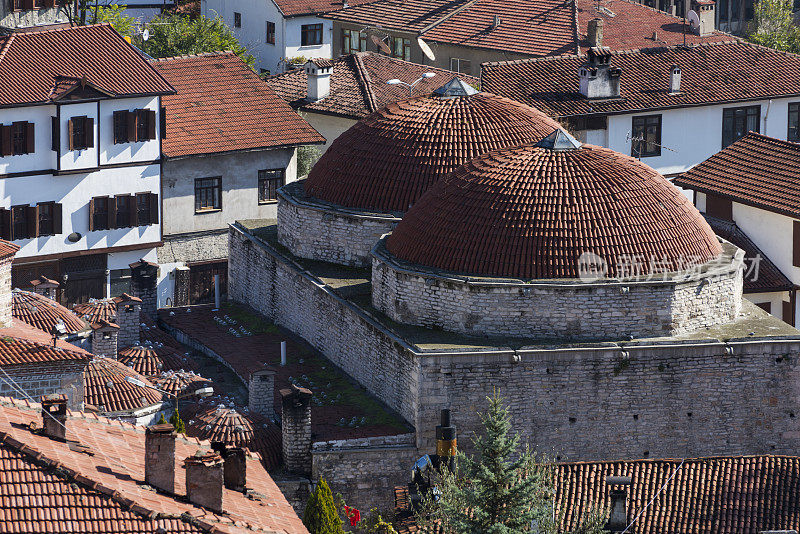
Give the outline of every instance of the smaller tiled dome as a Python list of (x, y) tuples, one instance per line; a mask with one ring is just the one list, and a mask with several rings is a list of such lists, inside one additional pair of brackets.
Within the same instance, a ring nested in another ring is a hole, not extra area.
[(209, 387), (213, 387), (213, 383), (209, 380), (191, 371), (174, 371), (170, 370), (161, 372), (159, 375), (149, 377), (150, 381), (158, 388), (173, 396), (190, 395), (199, 389)]
[(432, 187), (406, 215), (386, 242), (386, 250), (401, 260), (429, 268), (480, 276), (532, 279), (579, 278), (579, 257), (590, 251), (607, 262), (607, 275), (624, 276), (626, 258), (642, 258), (637, 274), (646, 274), (655, 269), (671, 271), (705, 263), (721, 254), (721, 245), (701, 214), (681, 192), (658, 173), (640, 161), (606, 148), (580, 144), (560, 129), (538, 144), (496, 151), (472, 160)]
[(120, 300), (120, 297), (105, 299), (92, 299), (88, 302), (75, 305), (72, 311), (90, 324), (98, 323), (102, 320), (112, 323), (116, 321), (117, 304)]
[(137, 345), (119, 350), (117, 360), (138, 373), (148, 377), (159, 376), (163, 371), (174, 370), (185, 370), (190, 371), (198, 368), (193, 359), (165, 345), (155, 345), (149, 346)]
[(272, 423), (260, 417), (251, 415), (245, 416), (233, 409), (222, 405), (217, 407), (198, 412), (190, 419), (187, 425), (187, 434), (198, 439), (219, 442), (231, 447), (243, 447), (260, 454), (267, 469), (273, 468), (279, 464), (281, 459), (281, 431)]
[(101, 357), (95, 357), (87, 365), (83, 373), (84, 391), (84, 402), (102, 413), (131, 412), (155, 405), (162, 401), (162, 394), (150, 388), (138, 386), (127, 381), (125, 377), (132, 377), (146, 384), (151, 385), (147, 379), (132, 369), (119, 362), (112, 359)]
[(68, 309), (49, 298), (39, 294), (18, 289), (14, 289), (12, 293), (12, 313), (14, 317), (38, 329), (51, 334), (54, 326), (59, 323), (64, 325), (67, 334), (73, 334), (85, 331), (89, 328), (87, 322), (79, 318)]
[(468, 160), (490, 151), (539, 141), (560, 125), (543, 113), (522, 103), (489, 93), (479, 92), (456, 78), (432, 94), (394, 103), (364, 118), (338, 137), (313, 168), (305, 183), (305, 192), (308, 196), (344, 207), (387, 212), (406, 212), (432, 184)]

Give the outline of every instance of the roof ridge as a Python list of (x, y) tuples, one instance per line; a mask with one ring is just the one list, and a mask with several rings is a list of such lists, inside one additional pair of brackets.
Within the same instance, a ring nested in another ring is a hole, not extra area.
[(366, 70), (361, 57), (357, 54), (353, 54), (353, 58), (355, 66), (355, 69), (359, 83), (363, 90), (368, 110), (372, 112), (376, 111), (378, 108), (375, 95), (372, 89), (372, 85), (371, 78)]
[(186, 59), (207, 57), (220, 56), (233, 55), (237, 55), (235, 51), (231, 50), (221, 50), (219, 51), (207, 52), (203, 52), (192, 54), (185, 54), (181, 55), (171, 56), (160, 58), (153, 58), (147, 62), (158, 62), (174, 60), (181, 59)]
[(641, 458), (633, 459), (599, 460), (563, 461), (553, 463), (558, 466), (581, 465), (616, 464), (637, 463), (641, 462), (646, 463), (652, 463), (661, 462), (668, 463), (691, 462), (703, 462), (717, 460), (730, 460), (749, 459), (772, 458), (784, 458), (800, 460), (800, 456), (784, 454), (743, 454), (739, 455), (721, 455), (680, 458)]
[(0, 61), (1, 63), (4, 57), (5, 57), (6, 53), (9, 49), (12, 42), (17, 34), (16, 33), (12, 33), (5, 41), (3, 44), (2, 49), (0, 49)]

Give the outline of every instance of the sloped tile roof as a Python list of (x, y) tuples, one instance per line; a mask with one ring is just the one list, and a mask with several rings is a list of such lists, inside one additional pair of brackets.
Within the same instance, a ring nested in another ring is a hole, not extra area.
[(49, 102), (58, 77), (83, 79), (100, 89), (118, 96), (147, 95), (164, 95), (174, 92), (173, 87), (130, 45), (108, 23), (92, 26), (72, 27), (26, 33), (12, 33), (0, 46), (0, 106)]
[(430, 93), (454, 76), (459, 76), (470, 84), (477, 85), (478, 81), (475, 77), (458, 74), (451, 71), (413, 63), (371, 52), (360, 52), (339, 57), (333, 60), (330, 94), (323, 99), (313, 102), (307, 101), (307, 75), (304, 69), (298, 69), (267, 78), (266, 83), (294, 108), (306, 111), (332, 114), (355, 119), (359, 119), (393, 102), (406, 99), (410, 96), (408, 88), (396, 85), (386, 85), (389, 79), (399, 79), (411, 82), (421, 77), (423, 73), (432, 72), (437, 76), (419, 81), (414, 90), (415, 95)]
[(13, 316), (38, 329), (50, 334), (54, 326), (59, 323), (63, 323), (68, 333), (77, 333), (88, 329), (88, 323), (78, 317), (68, 309), (49, 298), (39, 294), (18, 289), (14, 289), (12, 293), (12, 312)]
[[(65, 343), (53, 348), (52, 342), (48, 343), (33, 340), (24, 335), (20, 336), (20, 332), (11, 332), (17, 329), (1, 329), (0, 334), (0, 366), (7, 366), (24, 365), (34, 363), (59, 362), (68, 361), (80, 362), (88, 360), (90, 355), (84, 351)], [(65, 348), (64, 345), (76, 349)]]
[(198, 365), (189, 357), (181, 354), (171, 347), (163, 345), (155, 346), (136, 345), (119, 350), (117, 359), (121, 363), (129, 367), (139, 374), (149, 377), (160, 375), (163, 371), (196, 370)]
[(150, 317), (142, 313), (140, 327), (140, 339), (142, 345), (165, 346), (170, 347), (181, 352), (184, 352), (184, 347), (172, 336), (159, 328)]
[(11, 255), (15, 255), (18, 250), (19, 250), (19, 246), (13, 243), (4, 240), (0, 240), (0, 258), (5, 258)]
[(162, 394), (150, 388), (137, 386), (125, 380), (126, 377), (132, 377), (145, 383), (150, 384), (148, 380), (134, 370), (115, 360), (99, 356), (92, 359), (88, 364), (83, 374), (84, 392), (84, 402), (103, 413), (131, 412), (159, 404), (162, 400)]
[(579, 278), (579, 256), (590, 251), (608, 262), (608, 276), (624, 276), (623, 267), (626, 257), (641, 257), (640, 274), (648, 274), (653, 268), (651, 261), (657, 261), (660, 269), (675, 271), (710, 260), (722, 253), (721, 245), (700, 213), (680, 191), (655, 171), (639, 161), (606, 148), (589, 145), (573, 150), (555, 151), (529, 145), (492, 152), (472, 160), (432, 186), (406, 214), (386, 242), (387, 250), (401, 260), (428, 267), (473, 275), (530, 279)]
[(73, 307), (73, 312), (90, 324), (94, 324), (104, 320), (112, 323), (116, 321), (116, 304), (120, 301), (120, 297), (107, 299), (92, 299), (85, 303), (78, 304)]
[[(344, 8), (344, 2), (341, 0), (274, 0), (277, 6), (286, 17), (291, 17), (314, 14), (320, 14), (327, 13)], [(376, 0), (347, 0), (348, 6), (356, 6), (372, 2)]]
[[(555, 117), (624, 113), (745, 101), (800, 95), (800, 56), (774, 50), (740, 41), (695, 44), (687, 47), (662, 47), (612, 53), (611, 65), (621, 68), (620, 88), (621, 99), (590, 100), (579, 93), (578, 68), (587, 63), (586, 57), (566, 56), (482, 64), (482, 89), (527, 103)], [(672, 65), (679, 65), (682, 70), (681, 93), (669, 94), (669, 78)]]
[(214, 384), (209, 380), (191, 371), (184, 371), (180, 370), (176, 371), (169, 370), (163, 371), (157, 375), (148, 377), (155, 386), (173, 396), (177, 396), (186, 394), (190, 394), (200, 389), (207, 387), (213, 387)]
[(153, 60), (152, 65), (178, 90), (177, 94), (163, 97), (162, 102), (167, 111), (166, 136), (161, 149), (167, 157), (217, 153), (241, 150), (324, 143), (325, 139), (289, 106), (235, 54), (226, 52)]
[[(224, 489), (224, 514), (217, 514), (192, 504), (185, 499), (185, 471), (182, 467), (184, 459), (194, 454), (199, 449), (209, 449), (211, 444), (180, 436), (176, 439), (175, 468), (175, 496), (153, 491), (144, 485), (144, 428), (79, 412), (69, 412), (67, 422), (67, 443), (52, 440), (27, 428), (31, 421), (41, 422), (40, 405), (0, 398), (0, 450), (23, 456), (26, 464), (38, 465), (52, 473), (58, 468), (58, 477), (74, 489), (79, 488), (91, 495), (102, 495), (102, 502), (86, 499), (80, 508), (69, 495), (60, 500), (56, 485), (38, 498), (32, 498), (37, 487), (36, 471), (26, 469), (12, 470), (0, 455), (0, 476), (13, 479), (24, 496), (20, 499), (0, 498), (0, 523), (12, 520), (24, 513), (34, 515), (41, 522), (35, 527), (44, 532), (86, 532), (102, 534), (153, 533), (146, 529), (147, 522), (128, 520), (131, 516), (140, 518), (167, 517), (172, 519), (164, 521), (167, 532), (200, 532), (224, 534), (242, 534), (260, 532), (280, 532), (286, 534), (308, 534), (300, 520), (255, 456), (247, 457), (247, 486), (254, 491), (249, 494)], [(76, 513), (75, 522), (65, 530), (56, 529), (58, 522), (72, 512)], [(71, 446), (70, 441), (77, 441), (93, 454), (81, 452), (82, 447)], [(90, 530), (92, 519), (98, 520), (97, 531)], [(94, 502), (100, 506), (90, 507)]]
[(800, 219), (800, 144), (780, 140), (752, 132), (673, 180), (679, 186), (732, 199), (737, 202)]
[(305, 183), (305, 192), (310, 196), (343, 206), (387, 212), (405, 212), (430, 186), (461, 164), (489, 151), (530, 142), (537, 142), (559, 127), (557, 123), (539, 111), (514, 101), (486, 93), (478, 93), (474, 95), (449, 98), (429, 95), (393, 103), (361, 120), (337, 138), (312, 169)]

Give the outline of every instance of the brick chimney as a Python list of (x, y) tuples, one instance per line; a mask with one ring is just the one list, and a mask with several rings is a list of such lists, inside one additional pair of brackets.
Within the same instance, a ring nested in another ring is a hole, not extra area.
[(251, 412), (261, 415), (271, 420), (275, 418), (274, 403), (274, 392), (275, 370), (268, 368), (252, 372), (248, 384), (248, 407)]
[(11, 265), (18, 247), (11, 243), (0, 240), (0, 255), (5, 251), (4, 255), (0, 256), (0, 328), (11, 326), (12, 322), (12, 294), (11, 271)]
[(307, 75), (307, 95), (306, 99), (310, 102), (315, 102), (326, 98), (330, 93), (330, 78), (332, 74), (333, 66), (333, 61), (326, 59), (314, 59), (306, 62), (304, 69)]
[(120, 329), (118, 325), (109, 322), (102, 318), (99, 322), (91, 325), (93, 331), (92, 335), (91, 348), (93, 354), (110, 358), (116, 359), (118, 350), (118, 336)]
[(312, 465), (311, 450), (311, 404), (312, 392), (308, 389), (299, 387), (293, 384), (290, 389), (284, 389), (280, 390), (282, 402), (282, 445), (284, 462), (287, 469), (292, 472), (310, 474)]
[(140, 338), (140, 330), (142, 303), (141, 299), (123, 292), (117, 305), (116, 321), (119, 326), (118, 342), (117, 343), (118, 349), (123, 349), (139, 344)]
[(599, 18), (595, 18), (588, 22), (587, 33), (587, 39), (590, 47), (602, 47), (604, 23), (603, 19)]
[(142, 312), (153, 320), (157, 319), (157, 289), (158, 265), (154, 263), (142, 259), (129, 265), (131, 272), (131, 285), (132, 295), (142, 300), (141, 308)]
[(31, 291), (50, 299), (55, 300), (56, 298), (56, 292), (60, 285), (57, 281), (49, 279), (44, 276), (37, 277), (37, 279), (30, 281), (31, 287)]
[(145, 438), (145, 483), (160, 490), (173, 494), (175, 490), (175, 444), (176, 434), (171, 424), (158, 424), (147, 427)]
[(579, 70), (579, 87), (582, 95), (590, 99), (608, 99), (620, 97), (620, 83), (621, 69), (610, 66), (611, 52), (608, 47), (593, 47), (587, 52), (588, 64), (583, 66)]
[(604, 529), (613, 532), (622, 532), (628, 527), (627, 506), (627, 488), (631, 486), (632, 481), (631, 477), (625, 476), (608, 476), (605, 483), (611, 488), (609, 493), (611, 502), (611, 508), (609, 518)]
[(197, 505), (211, 510), (215, 512), (223, 512), (224, 459), (216, 452), (210, 451), (199, 456), (197, 455), (186, 458), (184, 462), (186, 469), (186, 492), (188, 500)]
[(62, 394), (54, 394), (43, 396), (41, 400), (44, 434), (50, 438), (61, 441), (66, 441), (66, 435), (67, 405), (68, 400), (66, 395)]
[(226, 447), (224, 457), (224, 484), (226, 488), (236, 491), (244, 491), (246, 487), (246, 468), (247, 458), (245, 449), (240, 447)]

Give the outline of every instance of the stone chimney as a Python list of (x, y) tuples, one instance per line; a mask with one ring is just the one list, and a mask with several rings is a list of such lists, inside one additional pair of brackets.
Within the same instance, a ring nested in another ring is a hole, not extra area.
[(67, 396), (63, 394), (53, 394), (42, 397), (41, 400), (44, 434), (50, 438), (61, 441), (66, 441), (67, 402), (68, 402)]
[(307, 76), (307, 95), (306, 99), (310, 102), (315, 102), (326, 98), (330, 93), (330, 79), (333, 69), (333, 64), (332, 60), (324, 59), (314, 59), (309, 61), (305, 65), (305, 69)]
[(587, 35), (587, 39), (590, 47), (602, 47), (604, 23), (603, 19), (599, 18), (595, 18), (588, 22)]
[(699, 28), (691, 27), (694, 33), (702, 37), (707, 36), (713, 33), (715, 29), (715, 0), (691, 0), (691, 8), (697, 13), (699, 20)]
[(604, 529), (613, 532), (622, 532), (628, 527), (627, 506), (627, 487), (631, 486), (632, 481), (631, 477), (623, 476), (608, 476), (606, 479), (606, 484), (611, 487), (610, 492), (611, 508), (609, 518)]
[(223, 511), (224, 465), (223, 458), (213, 450), (199, 456), (197, 455), (186, 458), (184, 462), (186, 469), (186, 494), (190, 502), (218, 513)]
[(139, 344), (140, 338), (140, 326), (141, 320), (142, 300), (123, 292), (117, 305), (116, 321), (119, 326), (118, 340), (117, 343), (118, 349), (123, 349)]
[(103, 319), (98, 322), (91, 325), (93, 331), (92, 335), (91, 350), (93, 354), (110, 358), (116, 359), (118, 350), (118, 336), (120, 327)]
[(274, 392), (275, 370), (268, 368), (251, 373), (248, 386), (248, 407), (251, 412), (261, 415), (271, 420), (275, 419), (274, 402)]
[(282, 430), (282, 445), (284, 462), (287, 469), (292, 472), (307, 474), (311, 473), (311, 404), (312, 392), (308, 389), (299, 387), (293, 384), (291, 388), (280, 390), (282, 402), (282, 414), (281, 418)]
[(589, 49), (587, 55), (589, 63), (579, 68), (579, 84), (581, 94), (590, 99), (608, 99), (620, 97), (620, 85), (621, 69), (610, 66), (611, 52), (608, 47), (594, 47)]
[(129, 265), (131, 272), (131, 287), (133, 296), (141, 299), (141, 311), (153, 320), (157, 320), (157, 289), (158, 265), (143, 259)]
[(175, 444), (176, 434), (171, 424), (158, 424), (147, 427), (145, 438), (145, 483), (153, 487), (171, 494), (175, 493)]
[(57, 281), (49, 279), (44, 276), (37, 277), (37, 279), (30, 281), (31, 287), (31, 291), (50, 299), (55, 300), (56, 298), (56, 292), (60, 285)]
[(672, 65), (670, 73), (669, 92), (671, 94), (676, 94), (681, 92), (681, 68), (677, 65)]
[(240, 447), (227, 447), (224, 452), (224, 484), (226, 488), (236, 491), (244, 491), (246, 487), (246, 468), (247, 458), (245, 449)]
[(0, 328), (11, 326), (12, 322), (12, 294), (11, 271), (11, 265), (18, 247), (11, 243), (0, 240)]

